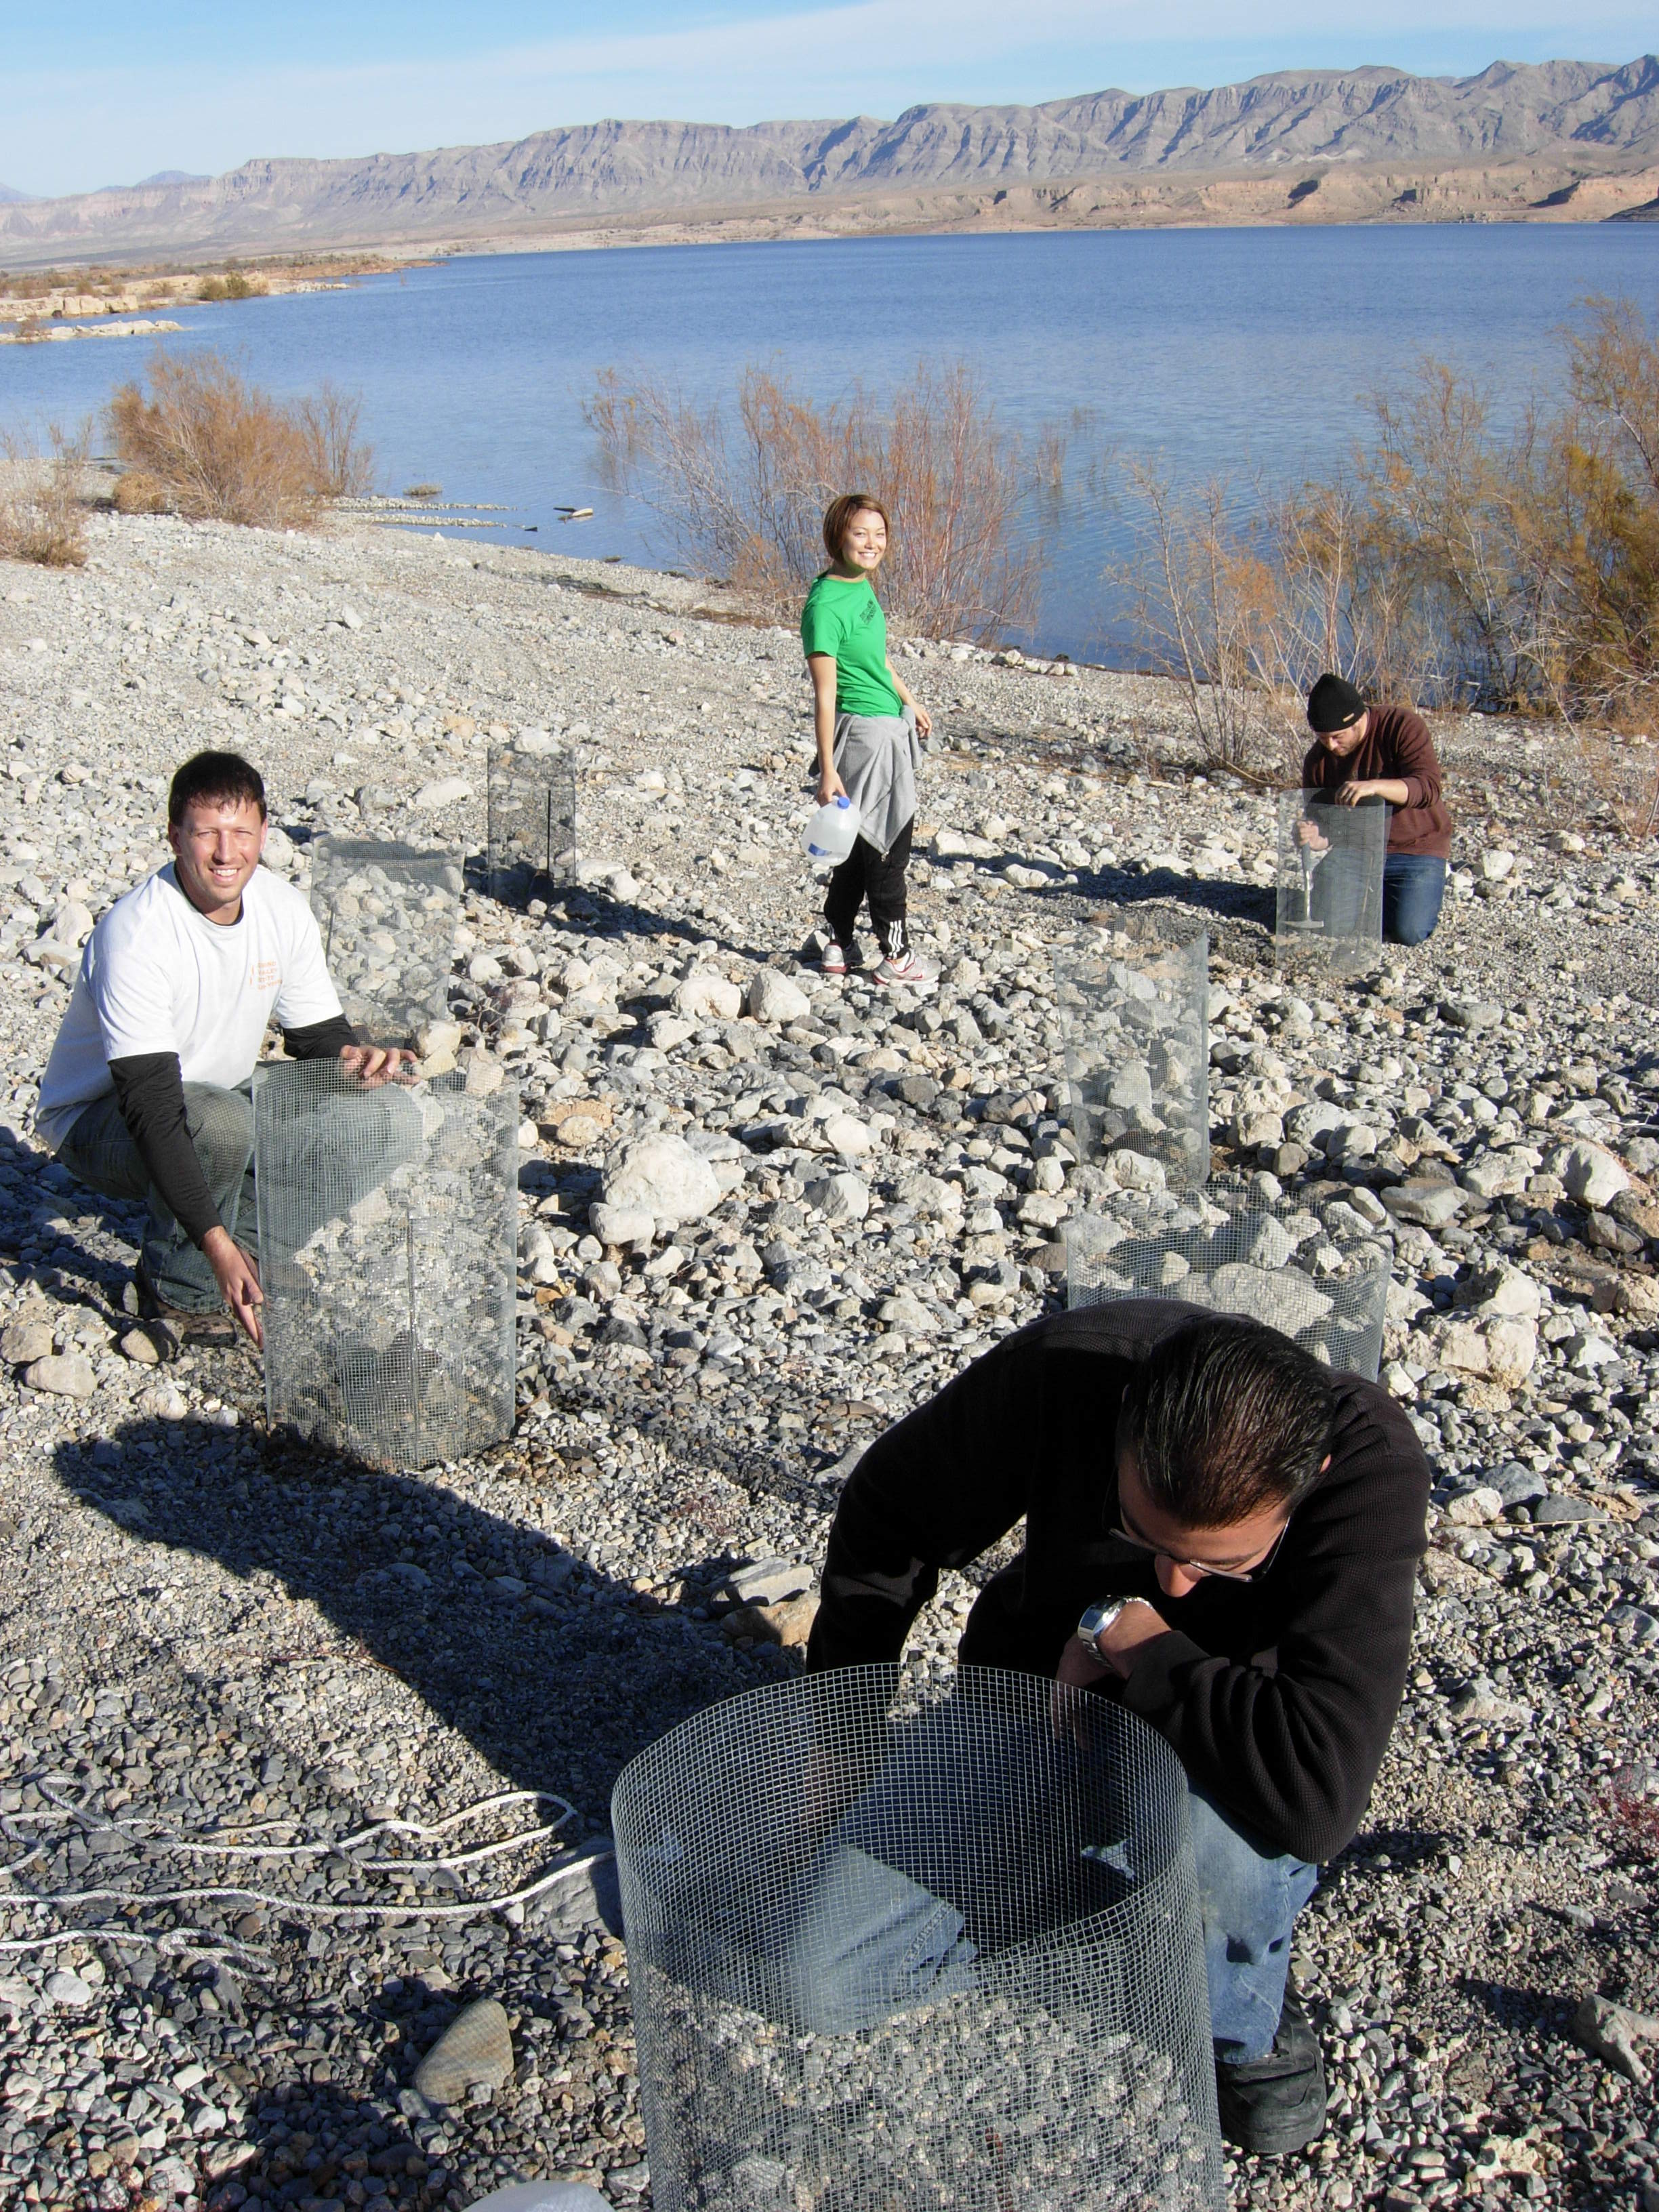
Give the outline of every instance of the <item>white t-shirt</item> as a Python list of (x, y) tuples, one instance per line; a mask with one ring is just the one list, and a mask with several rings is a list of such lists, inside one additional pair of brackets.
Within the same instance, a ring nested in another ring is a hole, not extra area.
[(283, 1029), (301, 1028), (339, 1016), (343, 1008), (327, 973), (318, 925), (303, 895), (261, 866), (243, 890), (241, 917), (228, 927), (210, 922), (184, 896), (170, 863), (120, 899), (99, 921), (86, 948), (70, 1003), (41, 1082), (34, 1125), (44, 1141), (56, 1150), (86, 1106), (113, 1091), (108, 1061), (143, 1054), (177, 1053), (183, 1080), (234, 1089), (252, 1074), (272, 1012)]

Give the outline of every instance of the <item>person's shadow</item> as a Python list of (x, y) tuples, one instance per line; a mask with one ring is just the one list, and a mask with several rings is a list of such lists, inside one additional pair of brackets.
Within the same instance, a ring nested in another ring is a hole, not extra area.
[[(605, 1827), (614, 1778), (628, 1759), (694, 1710), (747, 1687), (789, 1661), (732, 1653), (676, 1605), (665, 1604), (581, 1563), (534, 1528), (541, 1498), (591, 1478), (550, 1454), (522, 1461), (528, 1510), (524, 1522), (492, 1516), (432, 1475), (383, 1473), (325, 1455), (295, 1440), (191, 1420), (126, 1423), (95, 1442), (63, 1441), (54, 1457), (65, 1488), (139, 1538), (215, 1559), (247, 1586), (246, 1628), (289, 1600), (309, 1600), (372, 1662), (401, 1678), (439, 1720), (461, 1731), (509, 1785), (568, 1797), (590, 1830)], [(272, 1726), (270, 1747), (291, 1765), (294, 1744)], [(254, 1745), (243, 1771), (258, 1772), (261, 1747)]]

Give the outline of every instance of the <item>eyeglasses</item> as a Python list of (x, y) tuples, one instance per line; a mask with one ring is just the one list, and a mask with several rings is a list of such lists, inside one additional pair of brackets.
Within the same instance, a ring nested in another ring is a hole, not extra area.
[(1117, 1523), (1108, 1532), (1138, 1550), (1168, 1559), (1171, 1565), (1199, 1578), (1211, 1577), (1249, 1584), (1265, 1575), (1272, 1566), (1290, 1526), (1288, 1518), (1261, 1560), (1243, 1570), (1224, 1568), (1182, 1558), (1152, 1544)]

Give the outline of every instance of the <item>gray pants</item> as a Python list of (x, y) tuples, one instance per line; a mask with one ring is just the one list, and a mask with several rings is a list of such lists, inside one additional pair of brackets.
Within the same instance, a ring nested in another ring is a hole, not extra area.
[[(58, 1159), (78, 1181), (112, 1200), (147, 1201), (149, 1212), (142, 1249), (142, 1266), (154, 1292), (167, 1304), (189, 1312), (217, 1312), (223, 1304), (212, 1268), (155, 1188), (112, 1092), (86, 1108), (58, 1150)], [(184, 1084), (186, 1127), (222, 1222), (237, 1243), (258, 1258), (258, 1229), (253, 1162), (253, 1127), (250, 1081), (232, 1090), (195, 1082)]]

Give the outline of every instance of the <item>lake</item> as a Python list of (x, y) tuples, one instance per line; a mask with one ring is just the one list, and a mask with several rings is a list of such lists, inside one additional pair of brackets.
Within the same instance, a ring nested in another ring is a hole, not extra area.
[[(1034, 441), (1045, 424), (1081, 422), (1058, 515), (1031, 512), (1052, 556), (1033, 641), (1042, 651), (1098, 652), (1107, 599), (1100, 572), (1125, 547), (1126, 518), (1091, 457), (1161, 457), (1177, 477), (1282, 483), (1334, 470), (1366, 426), (1365, 396), (1432, 354), (1476, 374), (1504, 416), (1559, 380), (1561, 331), (1587, 294), (1627, 295), (1652, 312), (1659, 278), (1659, 224), (1094, 232), (672, 247), (473, 257), (363, 282), (350, 290), (178, 310), (189, 328), (162, 344), (225, 349), (277, 393), (300, 393), (325, 377), (359, 393), (383, 489), (435, 481), (453, 501), (501, 502), (514, 511), (487, 538), (667, 566), (678, 557), (645, 511), (607, 490), (582, 406), (606, 365), (670, 379), (700, 403), (728, 396), (745, 363), (777, 362), (817, 397), (895, 386), (921, 360), (970, 362), (1008, 422)], [(0, 348), (0, 429), (78, 421), (143, 367), (143, 340)], [(594, 507), (592, 521), (562, 524), (559, 505)]]

